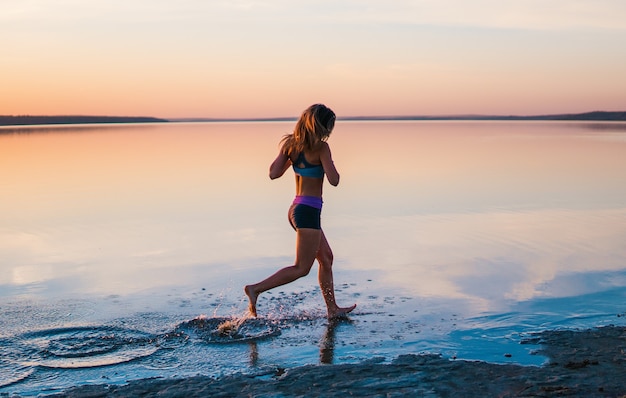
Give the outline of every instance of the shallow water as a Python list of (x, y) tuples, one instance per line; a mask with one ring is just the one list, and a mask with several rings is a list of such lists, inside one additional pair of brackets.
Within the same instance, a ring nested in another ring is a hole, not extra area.
[[(0, 128), (0, 392), (31, 394), (52, 392), (81, 383), (119, 383), (144, 377), (179, 377), (201, 374), (217, 376), (237, 372), (271, 375), (285, 368), (306, 364), (357, 362), (379, 357), (386, 361), (405, 353), (439, 353), (447, 357), (539, 365), (546, 359), (531, 353), (537, 348), (520, 342), (530, 333), (544, 329), (579, 328), (626, 322), (626, 125), (619, 123), (508, 122), (339, 122), (330, 141), (342, 181), (338, 188), (325, 187), (323, 225), (335, 254), (335, 282), (339, 304), (359, 304), (349, 321), (328, 323), (314, 274), (259, 297), (260, 320), (247, 319), (242, 285), (260, 280), (293, 260), (294, 235), (285, 218), (294, 191), (291, 174), (272, 182), (266, 176), (281, 135), (292, 129), (292, 123), (220, 123)], [(233, 335), (216, 334), (217, 327), (225, 321), (241, 322)]]

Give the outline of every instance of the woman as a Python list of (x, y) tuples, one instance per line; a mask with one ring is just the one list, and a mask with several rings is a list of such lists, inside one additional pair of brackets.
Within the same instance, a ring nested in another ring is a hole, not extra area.
[(318, 279), (327, 308), (328, 319), (332, 319), (344, 316), (355, 308), (356, 304), (349, 307), (339, 307), (335, 301), (332, 269), (333, 253), (321, 228), (320, 221), (322, 202), (322, 189), (325, 173), (330, 185), (338, 186), (340, 176), (332, 160), (330, 148), (326, 141), (333, 129), (335, 122), (335, 113), (323, 104), (315, 104), (306, 109), (298, 121), (292, 134), (288, 134), (282, 139), (280, 152), (270, 167), (269, 175), (272, 180), (281, 177), (289, 167), (293, 166), (296, 184), (296, 196), (289, 210), (289, 219), (292, 226), (296, 231), (296, 256), (294, 265), (283, 268), (261, 282), (245, 286), (244, 290), (249, 300), (249, 310), (253, 316), (257, 316), (256, 303), (259, 294), (271, 289), (291, 282), (308, 274), (315, 260), (319, 263)]

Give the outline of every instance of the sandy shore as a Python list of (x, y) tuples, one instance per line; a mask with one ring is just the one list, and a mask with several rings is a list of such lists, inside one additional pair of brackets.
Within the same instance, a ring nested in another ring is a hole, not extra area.
[(404, 355), (385, 365), (376, 359), (358, 364), (324, 365), (307, 366), (291, 369), (277, 369), (274, 374), (229, 376), (217, 379), (202, 377), (172, 380), (156, 379), (134, 381), (124, 386), (97, 385), (73, 388), (54, 397), (236, 397), (344, 397), (348, 396), (369, 397), (458, 397), (462, 396), (539, 397), (573, 396), (578, 397), (626, 397), (626, 327), (609, 326), (585, 331), (547, 331), (538, 334), (525, 342), (542, 345), (538, 353), (549, 358), (549, 363), (542, 367), (529, 367), (508, 364), (502, 365), (474, 361), (450, 360), (433, 355)]

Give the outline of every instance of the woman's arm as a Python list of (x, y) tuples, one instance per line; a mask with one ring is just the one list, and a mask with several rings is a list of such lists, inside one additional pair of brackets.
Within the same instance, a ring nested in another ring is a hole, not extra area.
[(283, 152), (281, 151), (271, 165), (269, 171), (269, 176), (271, 180), (281, 177), (290, 166), (291, 162), (290, 158)]
[(331, 185), (336, 186), (339, 184), (340, 176), (333, 162), (331, 152), (328, 143), (324, 142), (320, 154), (320, 159), (328, 180)]

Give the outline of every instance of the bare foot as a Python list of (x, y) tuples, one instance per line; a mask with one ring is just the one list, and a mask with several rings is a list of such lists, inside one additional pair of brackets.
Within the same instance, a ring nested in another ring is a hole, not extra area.
[(328, 309), (328, 319), (335, 319), (345, 317), (345, 316), (356, 308), (356, 304), (351, 305), (353, 306), (347, 307), (336, 307), (336, 308), (332, 310)]
[(257, 294), (252, 288), (251, 285), (248, 285), (244, 287), (245, 294), (246, 294), (249, 300), (249, 305), (248, 309), (252, 316), (257, 317), (256, 304), (258, 296), (258, 292)]

